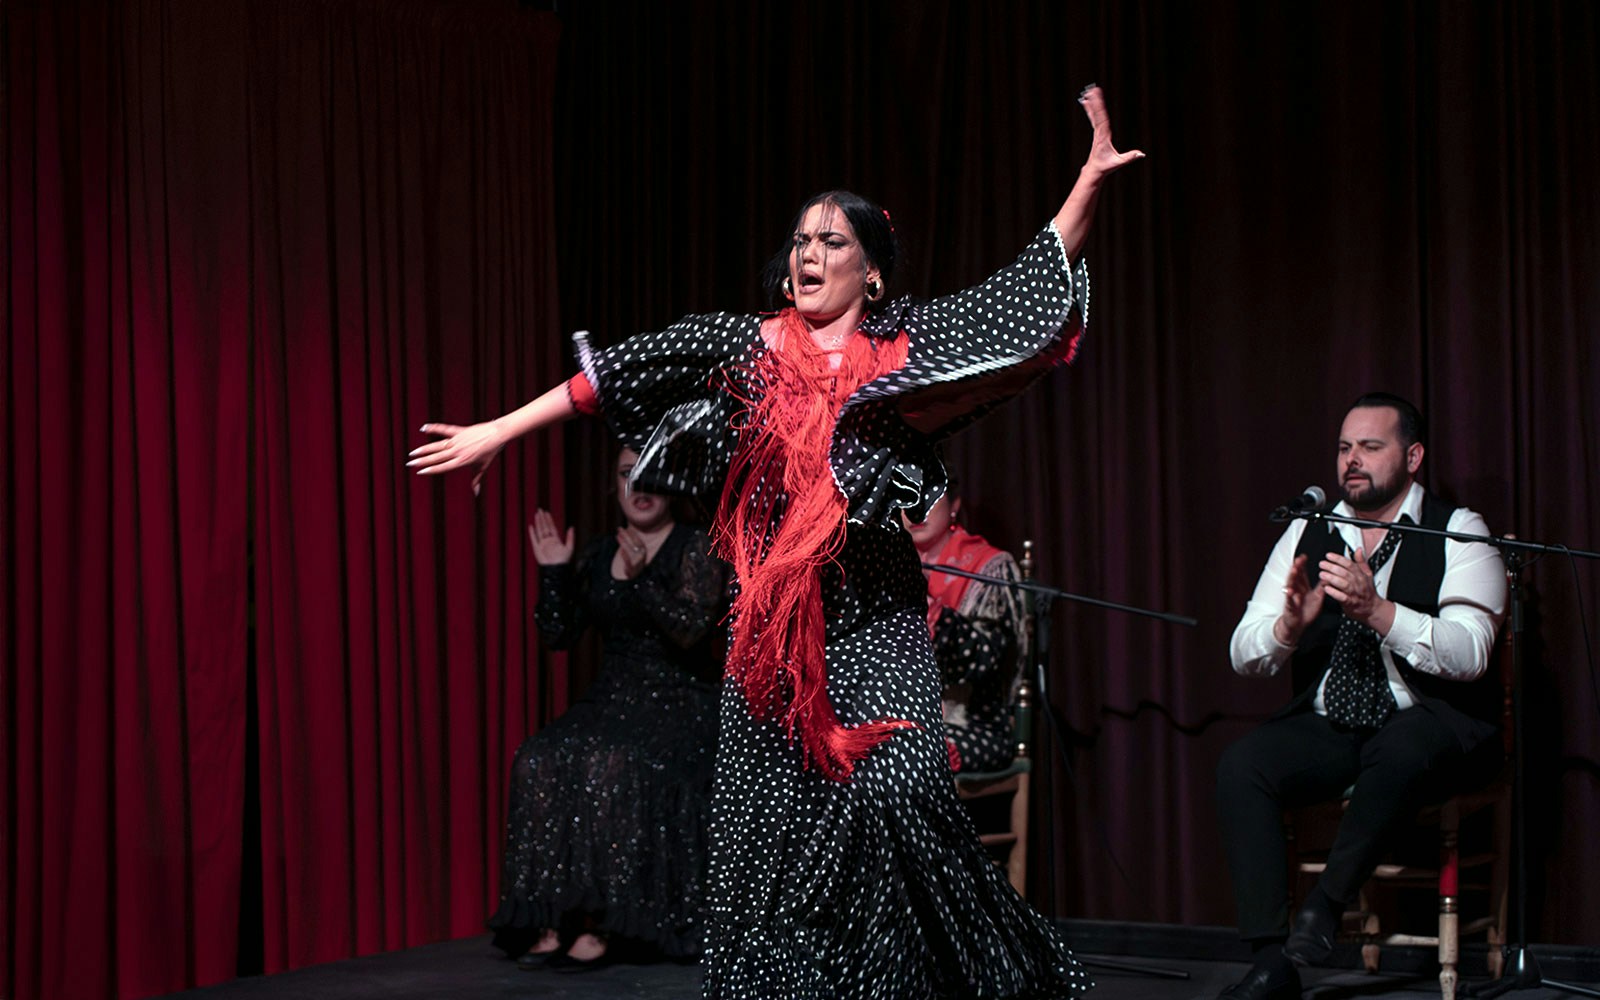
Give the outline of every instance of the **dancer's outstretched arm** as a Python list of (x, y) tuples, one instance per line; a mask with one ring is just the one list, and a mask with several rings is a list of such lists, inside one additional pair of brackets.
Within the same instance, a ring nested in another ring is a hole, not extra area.
[(1054, 219), (1069, 259), (1075, 258), (1085, 242), (1091, 225), (1101, 185), (1105, 178), (1128, 163), (1144, 158), (1145, 154), (1137, 149), (1119, 153), (1114, 145), (1111, 126), (1102, 91), (1097, 85), (1090, 85), (1078, 98), (1093, 127), (1093, 139), (1089, 153), (1073, 188)]
[(564, 383), (549, 390), (520, 408), (488, 422), (464, 426), (441, 423), (423, 424), (420, 432), (439, 436), (439, 440), (429, 442), (410, 452), (408, 466), (416, 469), (419, 475), (438, 474), (465, 467), (477, 468), (472, 481), (474, 492), (478, 491), (484, 473), (506, 443), (532, 431), (557, 424), (578, 415)]

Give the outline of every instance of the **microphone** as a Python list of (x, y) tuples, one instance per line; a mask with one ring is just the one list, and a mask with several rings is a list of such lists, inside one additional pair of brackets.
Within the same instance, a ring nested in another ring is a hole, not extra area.
[(1269, 516), (1269, 522), (1281, 522), (1289, 520), (1298, 515), (1317, 510), (1325, 505), (1327, 499), (1325, 491), (1319, 486), (1311, 485), (1289, 502), (1274, 509)]

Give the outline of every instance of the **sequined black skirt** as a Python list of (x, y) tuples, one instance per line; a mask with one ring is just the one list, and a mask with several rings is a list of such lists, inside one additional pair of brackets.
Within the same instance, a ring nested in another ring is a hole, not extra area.
[(657, 663), (611, 654), (589, 695), (519, 747), (513, 767), (500, 908), (489, 920), (497, 946), (514, 956), (524, 954), (544, 928), (555, 928), (570, 935), (591, 928), (618, 943), (643, 945), (675, 957), (695, 955), (701, 949), (710, 783), (716, 734), (715, 687), (678, 676)]

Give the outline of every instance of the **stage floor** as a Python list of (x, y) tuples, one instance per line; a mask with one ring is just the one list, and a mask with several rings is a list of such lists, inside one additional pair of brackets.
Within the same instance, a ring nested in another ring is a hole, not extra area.
[[(654, 1000), (698, 1000), (700, 970), (693, 964), (616, 964), (589, 973), (523, 972), (491, 947), (487, 935), (303, 969), (271, 976), (253, 977), (172, 995), (190, 1000), (264, 1000), (271, 997), (304, 1000), (453, 1000), (469, 998), (539, 998), (543, 1000), (593, 1000), (626, 997)], [(1108, 961), (1157, 964), (1191, 973), (1188, 981), (1172, 981), (1097, 969), (1094, 1000), (1208, 1000), (1241, 976), (1246, 966), (1233, 962), (1115, 956)], [(1306, 980), (1306, 1000), (1338, 1000), (1375, 997), (1420, 998), (1440, 996), (1435, 975), (1400, 977), (1332, 969), (1312, 971)], [(1515, 1000), (1563, 996), (1549, 989), (1506, 993)]]

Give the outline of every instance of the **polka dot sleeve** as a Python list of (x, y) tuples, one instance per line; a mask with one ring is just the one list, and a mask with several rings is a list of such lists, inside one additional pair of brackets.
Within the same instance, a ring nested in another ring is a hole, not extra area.
[[(911, 307), (901, 323), (911, 342), (907, 366), (868, 387), (877, 394), (901, 396), (902, 413), (923, 415), (915, 424), (929, 434), (942, 437), (967, 424), (1020, 391), (1050, 367), (1073, 359), (1087, 323), (1089, 280), (1084, 261), (1072, 267), (1052, 221), (1012, 264), (972, 288)], [(928, 390), (962, 383), (959, 392)]]
[(723, 313), (689, 316), (662, 331), (640, 334), (604, 349), (593, 349), (584, 331), (574, 336), (580, 366), (604, 418), (618, 438), (641, 455), (631, 480), (638, 489), (669, 495), (716, 496), (735, 443), (730, 427), (734, 398), (723, 389), (728, 370), (743, 360), (759, 337), (759, 317)]
[(945, 490), (946, 476), (931, 443), (965, 426), (1018, 393), (1053, 366), (1072, 360), (1086, 322), (1089, 282), (1084, 262), (1071, 266), (1053, 222), (1038, 235), (1014, 262), (973, 288), (927, 302), (897, 302), (886, 309), (910, 340), (906, 365), (862, 387), (845, 405), (830, 453), (837, 480), (849, 498), (851, 521), (891, 523), (902, 508), (918, 521)]

